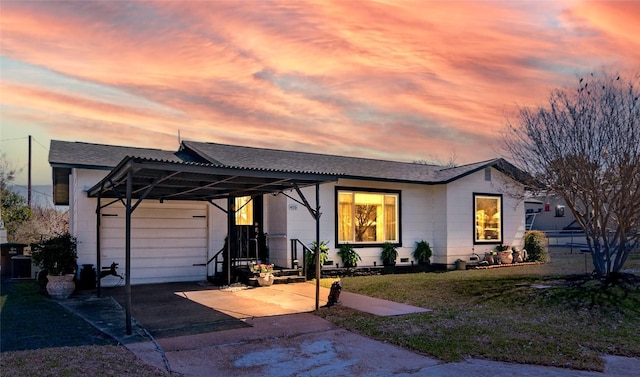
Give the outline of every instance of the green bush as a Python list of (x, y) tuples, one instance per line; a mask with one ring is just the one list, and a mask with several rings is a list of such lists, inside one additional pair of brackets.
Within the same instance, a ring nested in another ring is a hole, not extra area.
[[(329, 257), (328, 252), (328, 241), (320, 241), (320, 264), (321, 266), (325, 264)], [(310, 244), (310, 248), (314, 253), (306, 253), (306, 258), (305, 262), (307, 266), (312, 267), (310, 266), (315, 266), (315, 257), (316, 243), (315, 241)]]
[(355, 267), (358, 261), (361, 261), (361, 257), (359, 255), (355, 250), (352, 245), (348, 244), (342, 244), (337, 254), (341, 257), (344, 267)]
[(389, 242), (386, 242), (382, 245), (381, 258), (383, 262), (383, 265), (387, 266), (390, 265), (395, 265), (397, 257), (398, 257), (398, 252), (396, 247), (393, 243)]
[(432, 250), (429, 243), (424, 240), (420, 240), (422, 241), (416, 242), (416, 246), (413, 252), (413, 256), (416, 261), (420, 264), (430, 264), (430, 259), (432, 255)]
[(32, 259), (34, 264), (44, 269), (51, 275), (59, 275), (76, 273), (77, 267), (77, 239), (68, 233), (66, 233), (42, 241), (32, 245)]
[(539, 231), (526, 231), (524, 239), (524, 248), (527, 254), (527, 261), (538, 262), (548, 262), (549, 258), (548, 251), (546, 245), (546, 238), (545, 234)]

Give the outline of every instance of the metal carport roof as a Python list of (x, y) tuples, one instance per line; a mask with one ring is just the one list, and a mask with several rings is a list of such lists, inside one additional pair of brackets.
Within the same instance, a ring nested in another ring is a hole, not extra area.
[[(144, 199), (168, 200), (203, 201), (212, 202), (216, 199), (227, 199), (227, 224), (231, 227), (232, 198), (246, 196), (257, 196), (267, 194), (276, 194), (294, 189), (316, 222), (316, 245), (320, 245), (319, 230), (320, 207), (319, 202), (319, 184), (338, 180), (339, 176), (334, 173), (311, 172), (248, 168), (202, 163), (159, 160), (129, 156), (125, 158), (99, 182), (87, 191), (88, 197), (97, 197), (97, 270), (101, 270), (100, 259), (100, 225), (101, 209), (117, 202), (122, 202), (126, 210), (125, 247), (126, 324), (127, 334), (131, 334), (131, 286), (130, 282), (131, 238), (131, 214)], [(315, 208), (310, 205), (300, 188), (316, 185), (316, 203)], [(319, 253), (316, 253), (316, 309), (319, 301)], [(230, 283), (230, 248), (225, 255), (227, 265), (228, 283)], [(115, 199), (103, 205), (102, 198)], [(98, 279), (98, 292), (100, 292), (100, 283)]]
[(296, 185), (300, 188), (330, 181), (336, 181), (339, 175), (331, 173), (277, 170), (273, 169), (258, 169), (201, 163), (158, 160), (136, 157), (125, 157), (110, 173), (87, 192), (89, 197), (119, 198), (122, 193), (126, 192), (127, 178), (130, 172), (132, 198), (141, 199), (206, 201), (231, 197), (254, 196), (292, 190)]

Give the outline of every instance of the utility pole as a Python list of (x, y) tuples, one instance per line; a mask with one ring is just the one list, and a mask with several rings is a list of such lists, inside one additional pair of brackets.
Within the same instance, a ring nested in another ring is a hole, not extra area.
[(28, 137), (28, 206), (31, 210), (32, 192), (32, 178), (31, 180), (32, 174), (32, 137), (30, 134)]

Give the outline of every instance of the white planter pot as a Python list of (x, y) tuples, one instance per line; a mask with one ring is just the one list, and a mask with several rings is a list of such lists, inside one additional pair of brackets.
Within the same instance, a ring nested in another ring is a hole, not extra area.
[(60, 276), (52, 275), (47, 275), (48, 282), (46, 286), (47, 291), (50, 296), (55, 299), (66, 299), (74, 292), (75, 288), (75, 284), (73, 280), (74, 276), (73, 274)]
[(260, 273), (257, 277), (258, 284), (261, 286), (270, 286), (273, 284), (274, 280), (274, 275), (270, 273)]

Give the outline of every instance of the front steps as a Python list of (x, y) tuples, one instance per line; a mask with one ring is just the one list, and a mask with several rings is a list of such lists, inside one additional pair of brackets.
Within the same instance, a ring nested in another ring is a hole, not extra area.
[[(274, 278), (274, 284), (282, 284), (304, 282), (307, 280), (302, 273), (302, 269), (287, 269), (275, 268), (273, 272)], [(251, 271), (250, 273), (248, 266), (239, 266), (233, 269), (231, 283), (242, 283), (251, 286), (258, 286), (257, 279)], [(217, 276), (209, 276), (206, 280), (215, 285), (222, 286), (227, 285), (226, 277), (224, 277), (222, 273)]]
[[(283, 284), (305, 282), (306, 278), (302, 274), (302, 269), (274, 269), (273, 276), (274, 274), (274, 280), (273, 284)], [(258, 286), (258, 282), (256, 277), (250, 275), (253, 274), (248, 274), (247, 279), (247, 286)]]

